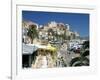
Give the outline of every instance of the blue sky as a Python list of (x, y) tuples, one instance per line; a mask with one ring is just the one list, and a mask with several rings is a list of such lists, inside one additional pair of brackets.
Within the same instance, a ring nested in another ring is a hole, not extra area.
[(89, 14), (77, 13), (64, 13), (58, 12), (60, 13), (56, 12), (41, 12), (37, 11), (39, 12), (35, 11), (22, 11), (22, 19), (24, 20), (28, 20), (36, 23), (40, 25), (43, 25), (49, 23), (47, 22), (55, 21), (59, 23), (60, 22), (64, 23), (65, 24), (69, 24), (71, 29), (71, 30), (76, 31), (82, 36), (89, 36)]

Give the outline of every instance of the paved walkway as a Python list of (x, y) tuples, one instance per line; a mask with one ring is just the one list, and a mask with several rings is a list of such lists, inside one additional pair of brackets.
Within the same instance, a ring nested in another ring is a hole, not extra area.
[(35, 63), (36, 64), (32, 64), (32, 67), (35, 68), (49, 68), (53, 67), (53, 61), (50, 55), (44, 56), (38, 55), (40, 56), (37, 56)]

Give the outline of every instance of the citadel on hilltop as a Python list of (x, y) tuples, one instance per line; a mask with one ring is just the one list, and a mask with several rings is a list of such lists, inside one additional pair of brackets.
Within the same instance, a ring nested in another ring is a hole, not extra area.
[(29, 21), (23, 21), (22, 24), (22, 29), (23, 33), (22, 31), (23, 37), (23, 42), (28, 43), (30, 43), (31, 42), (30, 37), (26, 34), (28, 34), (28, 30), (33, 27), (36, 29), (36, 33), (33, 35), (37, 34), (38, 35), (34, 37), (33, 42), (33, 43), (37, 41), (41, 41), (39, 42), (44, 41), (46, 42), (47, 40), (47, 42), (50, 41), (64, 41), (68, 40), (79, 39), (80, 37), (79, 33), (78, 32), (74, 32), (70, 30), (70, 25), (69, 24), (65, 24), (60, 22), (61, 23), (58, 23), (54, 21), (52, 21), (44, 25), (39, 25), (36, 23)]

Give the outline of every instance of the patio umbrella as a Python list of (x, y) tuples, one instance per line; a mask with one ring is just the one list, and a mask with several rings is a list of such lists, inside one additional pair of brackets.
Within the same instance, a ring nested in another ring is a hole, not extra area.
[(51, 46), (51, 44), (48, 44), (47, 46), (47, 50), (54, 51), (55, 53), (56, 49), (56, 48)]

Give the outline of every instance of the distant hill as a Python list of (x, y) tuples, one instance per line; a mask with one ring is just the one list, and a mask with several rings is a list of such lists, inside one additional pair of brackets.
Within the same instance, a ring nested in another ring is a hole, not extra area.
[(83, 36), (85, 37), (80, 37), (80, 39), (85, 40), (89, 40), (89, 36)]

